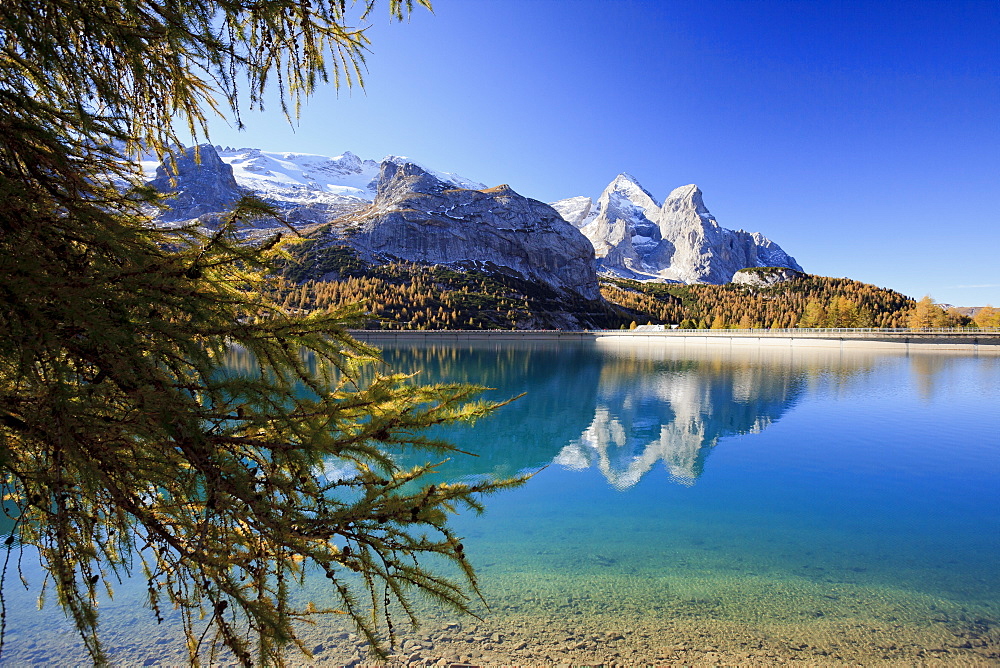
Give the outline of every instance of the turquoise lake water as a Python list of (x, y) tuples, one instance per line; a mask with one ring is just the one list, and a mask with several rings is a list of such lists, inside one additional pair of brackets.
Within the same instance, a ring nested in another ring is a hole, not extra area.
[[(633, 632), (652, 659), (676, 657), (695, 632), (712, 637), (709, 651), (751, 658), (758, 645), (785, 657), (807, 649), (812, 657), (859, 662), (938, 660), (997, 665), (1000, 634), (1000, 356), (842, 351), (549, 342), (504, 344), (385, 346), (384, 359), (397, 371), (421, 371), (418, 382), (467, 381), (490, 386), (489, 398), (528, 394), (471, 428), (449, 432), (452, 441), (477, 457), (456, 457), (441, 468), (441, 478), (538, 472), (525, 487), (488, 499), (486, 515), (454, 518), (491, 607), (484, 624), (526, 629), (570, 623), (594, 633)], [(31, 594), (9, 592), (6, 662), (72, 658), (75, 639), (59, 612), (36, 612)], [(101, 611), (110, 643), (129, 641), (127, 657), (145, 656), (134, 625), (148, 623), (139, 592), (123, 591)], [(402, 463), (421, 464), (425, 457), (402, 456)], [(430, 611), (431, 621), (453, 618)]]

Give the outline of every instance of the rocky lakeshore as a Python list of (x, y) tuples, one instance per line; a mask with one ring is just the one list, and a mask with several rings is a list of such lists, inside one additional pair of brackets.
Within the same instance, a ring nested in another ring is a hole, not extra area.
[(725, 625), (680, 619), (665, 627), (640, 622), (621, 625), (622, 631), (607, 631), (601, 628), (537, 619), (522, 619), (501, 625), (449, 623), (406, 638), (387, 662), (379, 663), (367, 655), (367, 644), (353, 633), (343, 632), (331, 636), (331, 641), (314, 646), (314, 665), (371, 667), (382, 666), (616, 666), (682, 665), (687, 666), (767, 666), (793, 663), (818, 666), (923, 665), (998, 665), (995, 638), (991, 648), (972, 648), (969, 640), (958, 644), (942, 635), (939, 647), (923, 649), (900, 647), (914, 638), (896, 637), (883, 628), (858, 633), (856, 638), (844, 637), (845, 647), (828, 645), (821, 638), (759, 637), (750, 629), (736, 630)]
[[(561, 578), (516, 578), (486, 595), (494, 610), (481, 612), (483, 619), (461, 617), (428, 604), (417, 604), (421, 628), (401, 635), (388, 662), (378, 662), (371, 656), (368, 643), (350, 627), (329, 619), (301, 629), (301, 638), (313, 659), (289, 651), (289, 665), (344, 666), (372, 668), (379, 666), (765, 666), (789, 664), (824, 666), (979, 666), (1000, 665), (1000, 627), (977, 611), (929, 598), (915, 599), (909, 594), (865, 587), (839, 587), (835, 590), (803, 583), (707, 579), (702, 583), (665, 592), (646, 578), (609, 582), (577, 582), (575, 591)], [(134, 615), (118, 614), (105, 629), (112, 665), (168, 666), (188, 663), (180, 636), (166, 624), (158, 626), (139, 608)], [(83, 660), (82, 648), (75, 635), (67, 632), (61, 642), (36, 643), (24, 632), (6, 639), (2, 665), (69, 665)], [(608, 589), (620, 590), (623, 598), (609, 606)], [(768, 589), (768, 599), (760, 599), (762, 586)]]
[[(524, 598), (510, 590), (501, 598), (489, 597), (495, 608), (480, 621), (430, 609), (422, 614), (423, 625), (418, 631), (402, 636), (389, 662), (380, 665), (367, 653), (367, 644), (348, 628), (334, 633), (306, 632), (306, 644), (314, 653), (314, 665), (349, 666), (639, 666), (662, 665), (707, 666), (765, 666), (789, 664), (824, 666), (1000, 665), (1000, 627), (970, 611), (935, 600), (910, 600), (902, 593), (863, 589), (833, 593), (799, 583), (732, 582), (721, 590), (718, 582), (669, 595), (638, 582), (581, 584), (572, 595), (538, 580)], [(611, 610), (604, 589), (623, 586), (626, 596)], [(778, 595), (754, 602), (757, 586), (777, 590)]]

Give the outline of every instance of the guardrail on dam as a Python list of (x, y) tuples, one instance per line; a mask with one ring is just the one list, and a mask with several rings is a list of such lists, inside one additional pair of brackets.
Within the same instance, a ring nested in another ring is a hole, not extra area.
[(605, 340), (659, 342), (666, 344), (747, 346), (751, 345), (797, 347), (885, 348), (900, 350), (960, 350), (978, 352), (1000, 353), (1000, 328), (978, 329), (878, 329), (874, 328), (808, 329), (685, 330), (660, 328), (656, 326), (641, 326), (631, 330), (597, 330), (575, 331), (547, 330), (361, 330), (353, 332), (359, 338), (376, 342), (380, 340), (442, 340), (490, 342), (536, 340)]

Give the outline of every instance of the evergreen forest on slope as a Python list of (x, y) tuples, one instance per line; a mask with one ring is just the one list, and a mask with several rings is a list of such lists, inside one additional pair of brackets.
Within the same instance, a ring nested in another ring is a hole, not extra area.
[(623, 279), (601, 278), (601, 302), (574, 298), (496, 267), (458, 269), (442, 266), (398, 261), (381, 264), (367, 264), (346, 248), (326, 248), (320, 256), (306, 245), (295, 252), (296, 259), (285, 267), (283, 281), (278, 288), (279, 300), (288, 308), (309, 312), (360, 303), (368, 315), (357, 326), (366, 329), (415, 330), (462, 329), (618, 329), (640, 324), (678, 325), (684, 329), (733, 328), (858, 327), (897, 328), (911, 326), (962, 326), (972, 324), (971, 319), (957, 312), (932, 306), (923, 322), (914, 322), (919, 310), (915, 300), (898, 292), (849, 279), (807, 275), (766, 288), (733, 283), (723, 285), (647, 283)]

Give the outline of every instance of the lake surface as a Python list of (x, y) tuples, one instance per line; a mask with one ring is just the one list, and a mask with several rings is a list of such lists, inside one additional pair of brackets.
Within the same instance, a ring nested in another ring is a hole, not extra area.
[[(474, 427), (448, 432), (455, 444), (479, 456), (454, 458), (440, 469), (441, 478), (538, 472), (525, 487), (490, 498), (485, 516), (458, 515), (455, 519), (490, 606), (481, 620), (462, 619), (428, 605), (419, 609), (427, 624), (407, 638), (400, 659), (518, 663), (664, 662), (746, 664), (798, 660), (814, 663), (930, 663), (1000, 665), (1000, 356), (754, 348), (653, 343), (508, 343), (385, 346), (385, 360), (398, 371), (421, 371), (417, 381), (470, 381), (490, 386), (489, 398), (527, 394)], [(87, 662), (69, 626), (53, 605), (36, 613), (33, 595), (8, 586), (6, 663)], [(124, 590), (102, 608), (102, 624), (117, 661), (177, 663), (184, 655), (174, 632), (154, 624), (140, 604), (144, 593)], [(332, 624), (303, 631), (318, 663), (340, 664), (362, 659), (364, 647), (350, 631)], [(402, 463), (419, 464), (426, 458), (401, 454)]]

